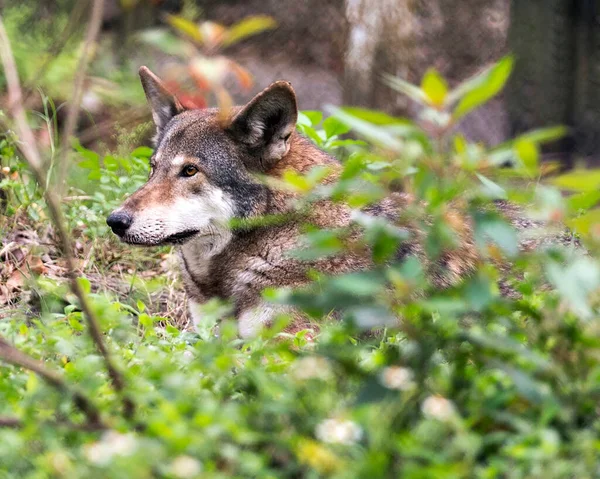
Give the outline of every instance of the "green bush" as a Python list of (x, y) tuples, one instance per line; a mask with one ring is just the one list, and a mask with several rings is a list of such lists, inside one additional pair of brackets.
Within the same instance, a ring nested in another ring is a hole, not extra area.
[[(0, 335), (59, 374), (70, 388), (61, 392), (31, 372), (17, 367), (0, 368), (0, 417), (17, 418), (20, 423), (0, 429), (0, 478), (87, 477), (109, 478), (138, 477), (366, 477), (592, 478), (600, 474), (598, 408), (600, 376), (597, 294), (600, 272), (595, 256), (597, 233), (593, 227), (598, 173), (572, 173), (542, 185), (539, 145), (565, 133), (561, 128), (536, 131), (490, 150), (453, 133), (460, 118), (499, 92), (510, 72), (512, 61), (508, 58), (452, 91), (434, 71), (428, 72), (419, 88), (391, 78), (389, 83), (424, 106), (418, 123), (363, 109), (335, 109), (325, 121), (317, 111), (301, 114), (299, 130), (343, 159), (343, 172), (337, 184), (322, 185), (323, 170), (304, 176), (286, 174), (285, 186), (304, 193), (299, 207), (326, 197), (352, 206), (361, 236), (352, 247), (369, 246), (378, 267), (372, 271), (331, 278), (316, 275), (313, 285), (299, 290), (265, 291), (267, 300), (292, 304), (317, 319), (327, 316), (334, 307), (342, 312), (342, 322), (324, 321), (320, 331), (285, 334), (286, 317), (253, 341), (240, 340), (226, 304), (213, 301), (205, 306), (206, 324), (196, 333), (181, 331), (136, 302), (135, 307), (102, 292), (90, 293), (90, 282), (81, 278), (105, 334), (106, 344), (125, 376), (125, 392), (117, 394), (89, 334), (76, 300), (64, 291), (65, 309), (26, 320), (17, 316), (0, 321)], [(120, 188), (134, 189), (139, 178), (126, 175), (122, 170), (142, 171), (147, 150), (137, 150), (128, 158), (100, 158), (81, 149), (82, 165), (99, 185), (90, 204), (99, 222)], [(475, 274), (444, 290), (431, 283), (430, 270), (443, 251), (456, 247), (459, 228), (469, 224), (483, 261)], [(363, 214), (360, 210), (399, 189), (415, 197), (398, 225)], [(328, 256), (349, 247), (346, 230), (306, 230), (311, 255)], [(504, 199), (522, 205), (519, 215), (543, 221), (546, 227), (518, 229), (493, 206)], [(398, 264), (392, 260), (396, 249), (416, 230), (423, 232), (423, 254)], [(75, 386), (100, 411), (100, 420), (91, 420), (69, 393)], [(580, 231), (590, 254), (584, 257), (574, 238), (562, 234), (562, 219)], [(133, 418), (123, 413), (123, 393), (136, 404)], [(585, 189), (565, 198), (557, 187)], [(539, 246), (532, 251), (521, 251), (530, 241)], [(361, 140), (342, 138), (351, 129)], [(498, 279), (511, 293), (501, 296)]]

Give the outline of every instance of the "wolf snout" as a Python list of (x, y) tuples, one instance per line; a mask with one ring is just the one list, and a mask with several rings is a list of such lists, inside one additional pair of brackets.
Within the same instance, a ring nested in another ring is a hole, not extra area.
[(133, 221), (133, 217), (125, 211), (117, 211), (110, 214), (107, 219), (107, 223), (114, 233), (119, 236), (123, 236), (131, 225)]

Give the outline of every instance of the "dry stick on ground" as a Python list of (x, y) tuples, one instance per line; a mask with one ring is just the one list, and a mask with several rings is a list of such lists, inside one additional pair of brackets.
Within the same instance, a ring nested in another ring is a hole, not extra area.
[(16, 366), (28, 369), (44, 379), (48, 383), (60, 391), (72, 396), (75, 404), (85, 415), (90, 426), (97, 428), (104, 428), (106, 427), (102, 421), (98, 410), (85, 395), (73, 387), (68, 385), (59, 374), (45, 367), (38, 361), (18, 350), (2, 337), (0, 337), (0, 360)]
[(75, 130), (80, 110), (80, 105), (82, 97), (85, 78), (92, 50), (97, 38), (102, 22), (102, 14), (104, 6), (104, 0), (94, 0), (93, 2), (91, 15), (81, 55), (77, 67), (77, 71), (74, 83), (73, 92), (67, 108), (67, 116), (59, 151), (63, 152), (63, 156), (58, 165), (58, 179), (57, 184), (60, 191), (62, 192), (66, 178), (67, 164), (67, 157), (64, 152), (68, 151), (71, 138)]
[[(134, 405), (130, 398), (123, 393), (124, 385), (123, 375), (116, 367), (104, 342), (98, 322), (85, 293), (77, 280), (76, 268), (72, 252), (72, 246), (70, 237), (66, 229), (63, 214), (57, 197), (49, 189), (44, 189), (44, 195), (49, 212), (55, 226), (61, 245), (67, 267), (70, 286), (72, 291), (77, 297), (88, 324), (91, 337), (103, 357), (113, 385), (117, 391), (121, 393), (124, 407), (124, 416), (132, 419), (134, 412)], [(16, 130), (21, 141), (18, 146), (32, 171), (39, 185), (43, 188), (46, 183), (46, 177), (41, 158), (32, 131), (27, 122), (26, 116), (22, 101), (22, 93), (14, 60), (4, 25), (0, 16), (0, 56), (4, 68), (8, 92), (8, 106), (16, 124)]]

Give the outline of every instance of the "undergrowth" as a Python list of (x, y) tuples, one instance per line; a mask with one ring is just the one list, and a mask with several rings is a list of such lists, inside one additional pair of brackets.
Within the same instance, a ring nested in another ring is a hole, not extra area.
[[(40, 193), (8, 138), (2, 142), (3, 188), (7, 193), (2, 220), (4, 265), (8, 278), (23, 277), (21, 282), (1, 291), (6, 298), (0, 336), (42, 362), (88, 398), (100, 412), (101, 424), (91, 421), (69, 394), (23, 368), (8, 366), (0, 368), (0, 418), (16, 419), (0, 430), (0, 478), (84, 477), (262, 477), (432, 477), (589, 478), (599, 476), (598, 404), (600, 375), (597, 294), (600, 283), (597, 249), (598, 172), (574, 172), (547, 181), (539, 161), (540, 144), (565, 133), (558, 128), (536, 131), (491, 149), (469, 142), (453, 130), (462, 117), (499, 92), (510, 72), (512, 61), (508, 58), (450, 92), (438, 74), (430, 70), (419, 87), (389, 78), (390, 84), (422, 105), (422, 116), (415, 122), (364, 109), (333, 109), (325, 120), (320, 112), (304, 112), (299, 119), (299, 131), (343, 160), (342, 176), (336, 184), (322, 185), (323, 172), (285, 175), (286, 187), (302, 193), (303, 203), (326, 198), (349, 204), (355, 211), (362, 245), (372, 248), (376, 270), (332, 278), (318, 276), (308, 289), (265, 291), (267, 300), (292, 304), (318, 320), (335, 308), (344, 311), (340, 322), (328, 322), (319, 330), (285, 334), (286, 316), (253, 340), (240, 340), (228, 305), (214, 300), (205, 305), (205, 321), (198, 331), (187, 330), (184, 309), (169, 317), (168, 305), (183, 299), (177, 293), (162, 303), (153, 304), (151, 291), (179, 291), (169, 248), (151, 251), (120, 246), (108, 233), (103, 218), (122, 198), (146, 180), (150, 150), (140, 147), (129, 154), (102, 156), (77, 146), (78, 167), (71, 175), (71, 189), (63, 207), (76, 243), (81, 285), (88, 294), (109, 348), (124, 374), (126, 395), (137, 405), (134, 418), (121, 413), (122, 397), (114, 391), (76, 302), (61, 277), (61, 255), (46, 218)], [(472, 276), (444, 291), (429, 283), (422, 260), (415, 257), (397, 265), (392, 258), (408, 234), (401, 226), (359, 212), (398, 189), (416, 198), (404, 215), (423, 230), (425, 256), (434, 263), (444, 249), (455, 247), (458, 230), (470, 224), (481, 256), (486, 259)], [(306, 231), (311, 255), (332, 256), (348, 247), (344, 230)], [(511, 201), (528, 226), (521, 229), (492, 206)], [(562, 233), (567, 221), (581, 237)], [(512, 294), (500, 295), (499, 280), (507, 285)], [(581, 190), (567, 198), (558, 188)], [(14, 232), (30, 231), (29, 243)], [(361, 140), (345, 138), (350, 130)]]

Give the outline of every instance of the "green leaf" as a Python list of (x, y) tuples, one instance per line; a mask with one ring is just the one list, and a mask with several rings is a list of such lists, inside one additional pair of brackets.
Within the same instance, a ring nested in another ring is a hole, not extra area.
[[(561, 296), (570, 307), (573, 312), (583, 319), (590, 319), (594, 316), (589, 301), (589, 296), (594, 290), (600, 286), (600, 269), (597, 263), (593, 259), (585, 257), (579, 257), (569, 264), (563, 265), (556, 261), (550, 261), (546, 266), (546, 274), (549, 280), (555, 287)], [(599, 218), (600, 218), (600, 210), (595, 210)]]
[(312, 140), (316, 145), (321, 146), (323, 145), (323, 139), (319, 135), (317, 131), (311, 126), (302, 124), (297, 125), (299, 131), (306, 136)]
[(580, 210), (586, 210), (591, 208), (597, 204), (600, 200), (600, 190), (594, 190), (590, 191), (572, 195), (566, 201), (568, 206), (571, 211), (576, 212)]
[(589, 236), (592, 232), (594, 227), (600, 224), (600, 209), (594, 209), (576, 218), (567, 220), (566, 222), (567, 226), (576, 232), (580, 234), (585, 236)]
[(452, 93), (448, 95), (447, 104), (450, 105), (459, 99), (461, 99), (453, 113), (454, 120), (458, 120), (473, 110), (484, 104), (499, 93), (505, 85), (512, 71), (513, 65), (513, 58), (510, 56), (506, 56), (495, 65), (461, 85)]
[(498, 353), (524, 359), (540, 371), (548, 372), (553, 369), (553, 365), (551, 361), (547, 359), (537, 352), (531, 350), (525, 345), (511, 337), (489, 332), (483, 329), (476, 327), (466, 333), (467, 339), (474, 344), (485, 349), (490, 349)]
[(351, 130), (346, 124), (342, 122), (338, 119), (334, 117), (328, 117), (323, 123), (323, 129), (325, 130), (326, 136), (328, 139), (332, 137), (341, 135), (346, 133)]
[(470, 308), (475, 311), (482, 311), (488, 306), (493, 299), (493, 295), (489, 278), (482, 274), (478, 274), (469, 279), (462, 287), (463, 296)]
[(203, 40), (202, 34), (197, 24), (180, 16), (169, 14), (166, 17), (166, 22), (178, 31), (195, 42), (201, 44)]
[(406, 81), (394, 76), (387, 74), (383, 74), (383, 82), (393, 89), (407, 96), (416, 102), (420, 104), (425, 105), (429, 104), (430, 99), (425, 92), (418, 87)]
[(430, 104), (437, 107), (441, 107), (444, 103), (448, 92), (448, 87), (446, 82), (442, 76), (434, 69), (429, 69), (424, 76), (422, 81), (421, 88), (427, 97)]
[(596, 191), (600, 189), (600, 169), (590, 170), (579, 169), (565, 174), (552, 179), (551, 183), (563, 189), (573, 191), (583, 192)]
[(86, 159), (78, 163), (78, 167), (85, 169), (95, 170), (99, 169), (99, 161), (97, 160)]
[(310, 190), (312, 186), (308, 180), (305, 176), (295, 171), (291, 170), (286, 170), (283, 175), (283, 180), (287, 185), (292, 186), (295, 190), (306, 192)]
[(384, 387), (380, 379), (376, 376), (372, 376), (363, 383), (356, 397), (355, 402), (356, 405), (364, 405), (372, 403), (376, 403), (388, 399), (392, 399), (397, 400), (400, 392)]
[(146, 307), (144, 303), (140, 300), (138, 300), (137, 303), (137, 308), (140, 313), (143, 313), (145, 311)]
[[(508, 162), (513, 164), (519, 160), (523, 163), (516, 146), (521, 144), (520, 149), (525, 144), (529, 143), (534, 145), (538, 151), (538, 159), (539, 157), (539, 146), (556, 140), (564, 137), (569, 131), (563, 127), (549, 127), (528, 132), (516, 138), (497, 145), (488, 151), (488, 160), (495, 165), (502, 165)], [(533, 157), (528, 155), (532, 155), (531, 151), (528, 152), (523, 150), (520, 152), (526, 155), (525, 161), (533, 162)], [(527, 172), (531, 176), (533, 169)], [(532, 149), (530, 146), (524, 148)]]
[(79, 321), (76, 317), (70, 316), (68, 316), (68, 321), (73, 330), (80, 332), (84, 330), (85, 329), (81, 321)]
[(533, 404), (538, 404), (549, 400), (555, 402), (556, 400), (552, 395), (548, 387), (539, 381), (535, 380), (531, 375), (510, 365), (502, 363), (498, 361), (492, 361), (492, 364), (495, 364), (497, 368), (503, 371), (512, 381), (519, 394)]
[(320, 111), (304, 110), (299, 113), (299, 122), (302, 118), (302, 122), (310, 126), (316, 126), (320, 124), (324, 114)]
[(152, 155), (154, 151), (151, 147), (142, 146), (135, 149), (131, 152), (131, 156), (139, 158), (150, 158)]
[(194, 53), (194, 47), (188, 42), (181, 39), (164, 29), (149, 29), (137, 34), (136, 37), (139, 41), (158, 49), (166, 54), (184, 58), (191, 58)]
[(331, 285), (338, 290), (358, 296), (370, 296), (376, 294), (381, 288), (385, 280), (380, 276), (373, 273), (362, 272), (360, 273), (351, 273), (341, 276), (336, 277), (331, 280)]
[(532, 174), (536, 172), (538, 167), (539, 155), (539, 151), (536, 143), (530, 140), (526, 139), (519, 139), (515, 144), (514, 148), (516, 153), (529, 173)]
[(174, 336), (178, 336), (182, 333), (181, 332), (178, 328), (173, 326), (170, 324), (166, 324), (165, 328), (168, 333)]
[(343, 139), (345, 140), (335, 140), (327, 143), (327, 149), (331, 149), (335, 148), (353, 146), (366, 146), (367, 144), (365, 141), (361, 140)]
[(380, 126), (377, 126), (360, 119), (350, 114), (339, 108), (328, 107), (332, 111), (334, 116), (357, 132), (373, 142), (389, 148), (393, 150), (399, 150), (403, 147), (403, 142)]
[(376, 125), (382, 125), (401, 124), (414, 125), (413, 121), (403, 118), (395, 117), (380, 111), (357, 107), (343, 107), (341, 110), (355, 117)]
[(477, 212), (474, 216), (475, 225), (474, 232), (475, 240), (480, 250), (485, 250), (486, 246), (490, 243), (496, 244), (508, 257), (515, 257), (519, 252), (518, 238), (516, 230), (498, 215), (493, 213)]
[(119, 161), (116, 159), (111, 155), (108, 155), (104, 157), (103, 162), (104, 168), (110, 171), (117, 171), (120, 165)]
[(482, 175), (476, 172), (475, 174), (484, 186), (484, 194), (490, 198), (495, 199), (506, 199), (507, 195), (505, 190), (501, 186)]
[(558, 140), (564, 138), (569, 132), (568, 128), (561, 126), (553, 126), (544, 128), (536, 129), (521, 135), (514, 140), (517, 141), (524, 140), (533, 142), (538, 144), (542, 144)]
[(91, 284), (89, 280), (87, 278), (83, 277), (79, 277), (78, 279), (77, 277), (77, 283), (78, 281), (79, 285), (84, 292), (84, 293), (89, 294), (91, 291)]
[(75, 140), (73, 145), (75, 149), (81, 156), (87, 160), (98, 163), (100, 158), (98, 154), (97, 153), (82, 146), (81, 146), (77, 140)]
[(145, 313), (143, 313), (138, 316), (138, 320), (140, 324), (146, 328), (150, 328), (153, 326), (154, 322), (154, 318)]
[(235, 24), (228, 29), (222, 42), (222, 46), (228, 46), (238, 42), (250, 36), (255, 35), (264, 31), (273, 29), (277, 27), (277, 22), (273, 17), (265, 15), (258, 15), (254, 16), (248, 17)]
[(521, 141), (528, 141), (540, 145), (555, 141), (564, 137), (569, 133), (567, 127), (557, 126), (556, 126), (533, 130), (523, 134), (515, 138), (495, 146), (490, 151), (490, 155), (501, 155), (507, 152), (510, 154), (513, 152), (515, 144)]
[(349, 319), (357, 326), (362, 329), (372, 329), (378, 327), (390, 327), (398, 324), (398, 319), (386, 308), (379, 306), (356, 306), (348, 309), (345, 318)]

